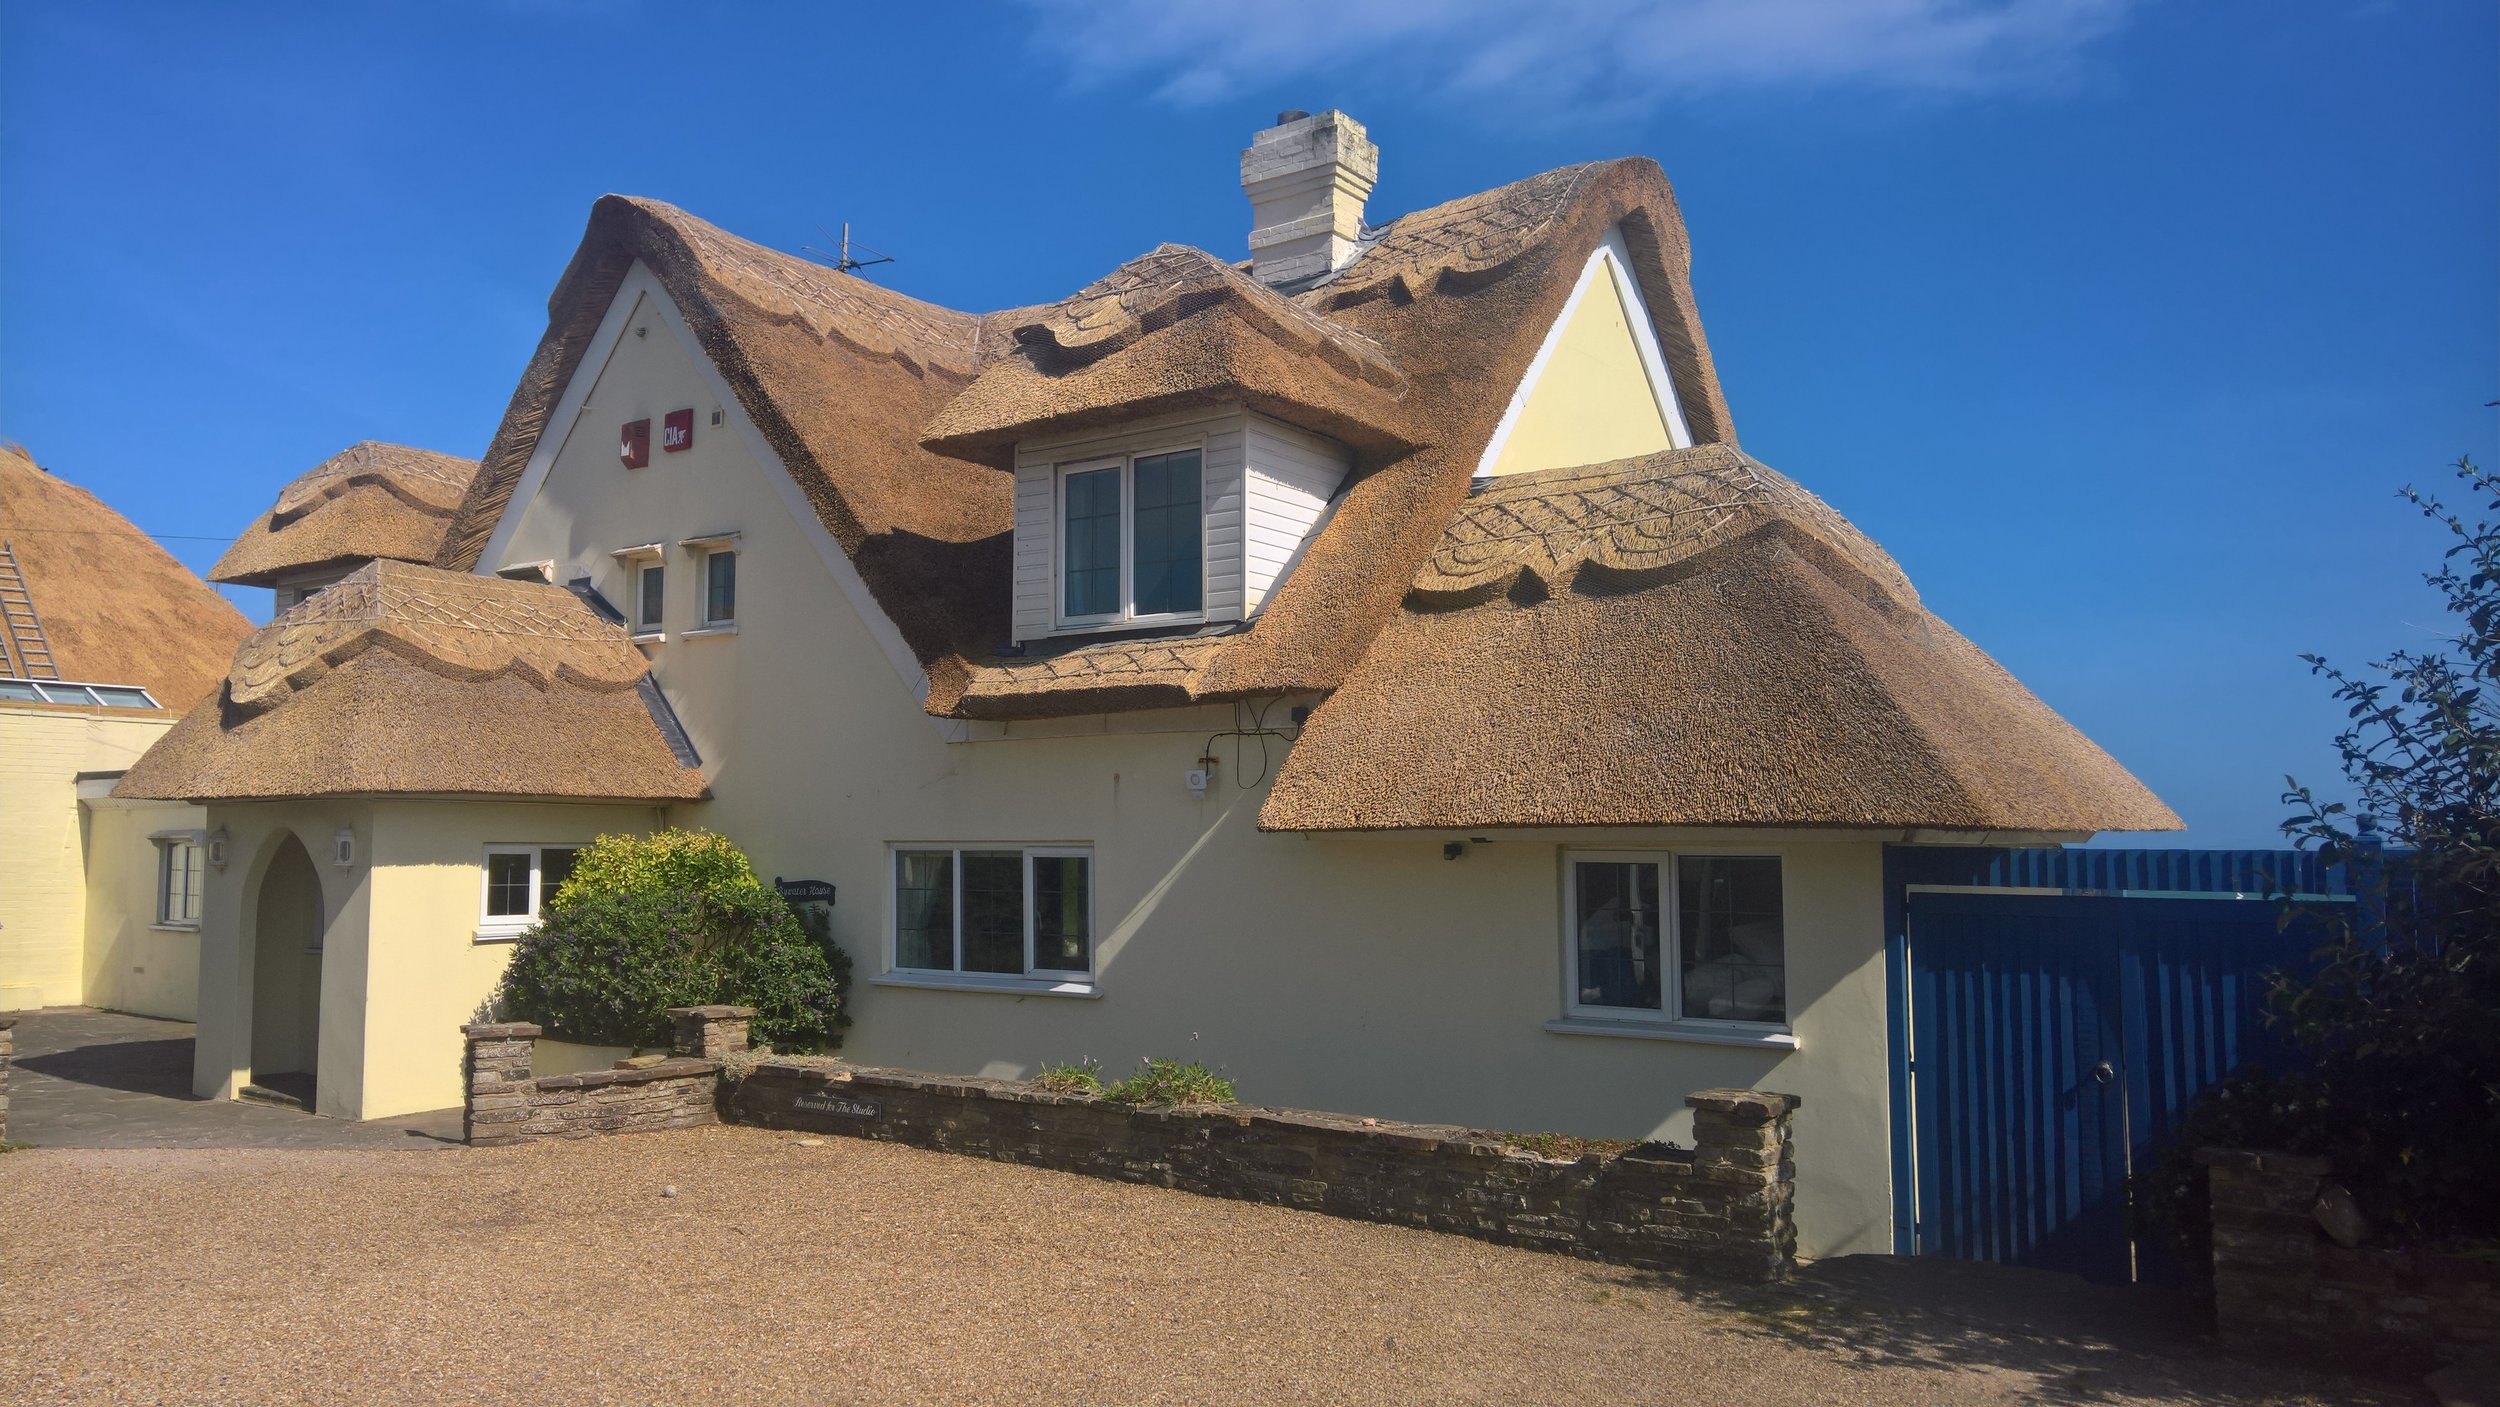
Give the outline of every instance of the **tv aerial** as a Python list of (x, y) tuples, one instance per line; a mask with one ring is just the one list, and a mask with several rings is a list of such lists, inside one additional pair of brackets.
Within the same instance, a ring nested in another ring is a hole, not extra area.
[(838, 271), (854, 273), (863, 268), (895, 261), (893, 257), (875, 249), (852, 241), (850, 224), (846, 221), (838, 238), (821, 226), (817, 227), (824, 240), (835, 247), (831, 250), (802, 245), (802, 252), (830, 265)]

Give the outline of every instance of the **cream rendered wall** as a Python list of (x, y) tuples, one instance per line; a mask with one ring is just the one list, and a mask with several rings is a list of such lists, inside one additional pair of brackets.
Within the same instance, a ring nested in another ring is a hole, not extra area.
[(374, 903), (365, 963), (362, 1083), (355, 1117), (374, 1118), (458, 1106), (463, 1096), (461, 1024), (478, 1021), (511, 956), (511, 941), (478, 942), (486, 844), (580, 845), (605, 834), (646, 833), (663, 817), (662, 808), (478, 801), (391, 800), (375, 802), (372, 849)]
[(86, 1003), (86, 854), (75, 778), (79, 772), (117, 772), (127, 767), (176, 721), (176, 715), (157, 712), (11, 702), (0, 702), (0, 1010)]
[[(373, 819), (371, 802), (352, 799), (213, 803), (206, 808), (206, 827), (227, 835), (227, 865), (206, 869), (199, 941), (198, 1013), (193, 1092), (203, 1098), (234, 1098), (251, 1077), (262, 882), (288, 834), (299, 840), (319, 881), (323, 928), (316, 1068), (316, 1112), (359, 1119), (365, 1011), (365, 934), (372, 903), (368, 855)], [(359, 837), (358, 863), (345, 868), (332, 864), (332, 839), (343, 826)]]
[[(1150, 1053), (1203, 1059), (1228, 1069), (1254, 1101), (1499, 1127), (1633, 1137), (1681, 1129), (1683, 1095), (1702, 1086), (1758, 1084), (1802, 1094), (1800, 1220), (1810, 1254), (1887, 1248), (1889, 1200), (1879, 838), (1511, 834), (1445, 862), (1441, 836), (1307, 837), (1257, 833), (1255, 815), (1282, 744), (1265, 759), (1218, 744), (1224, 762), (1203, 801), (1182, 785), (1210, 732), (1235, 725), (1231, 706), (1012, 725), (934, 726), (890, 656), (891, 632), (857, 606), (834, 549), (731, 403), (717, 430), (705, 414), (726, 392), (667, 310), (644, 302), (610, 358), (584, 361), (597, 390), (534, 494), (517, 494), (483, 568), (542, 557), (585, 564), (616, 598), (623, 574), (604, 570), (614, 548), (734, 527), (742, 536), (740, 635), (680, 640), (679, 582), (671, 580), (671, 639), (651, 650), (657, 674), (702, 753), (716, 798), (673, 815), (733, 836), (766, 874), (835, 882), (834, 931), (858, 964), (850, 1056), (925, 1069), (1019, 1076), (1043, 1061), (1092, 1055), (1119, 1069)], [(1562, 1002), (1559, 866), (1563, 844), (1668, 845), (1716, 842), (1786, 854), (1790, 978), (1799, 1048), (1791, 1051), (1551, 1033)], [(898, 842), (1078, 843), (1093, 846), (1100, 996), (1088, 998), (888, 986), (888, 846)], [(612, 433), (621, 421), (696, 406), (696, 447), (631, 473), (616, 466)]]
[[(195, 1094), (230, 1099), (250, 1077), (261, 881), (285, 834), (300, 838), (319, 877), (325, 922), (320, 984), (316, 1110), (329, 1116), (365, 1120), (455, 1106), (461, 1102), (461, 1025), (476, 1019), (509, 961), (510, 943), (478, 943), (484, 847), (491, 843), (581, 844), (603, 833), (648, 830), (660, 813), (649, 807), (384, 798), (213, 805), (207, 823), (229, 831), (229, 867), (209, 872), (203, 913)], [(353, 866), (334, 865), (333, 839), (342, 826), (355, 832), (357, 851)]]
[(196, 1018), (199, 947), (198, 930), (158, 924), (159, 851), (151, 836), (168, 831), (199, 830), (205, 826), (205, 808), (178, 802), (124, 801), (92, 796), (82, 802), (86, 880), (86, 907), (84, 925), (85, 1002), (89, 1005), (183, 1021)]

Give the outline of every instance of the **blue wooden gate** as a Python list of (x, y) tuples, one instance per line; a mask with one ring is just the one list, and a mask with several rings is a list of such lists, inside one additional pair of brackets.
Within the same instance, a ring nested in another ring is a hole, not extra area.
[(1996, 1261), (2078, 1273), (2103, 1282), (2175, 1278), (2165, 1247), (2129, 1237), (2128, 1176), (2158, 1158), (2187, 1104), (2223, 1076), (2248, 1063), (2284, 1064), (2298, 1053), (2261, 1019), (2263, 972), (2304, 965), (2323, 934), (2313, 921), (2283, 925), (2276, 885), (2318, 903), (2338, 902), (2343, 880), (2299, 853), (1899, 849), (1892, 853), (1896, 1247), (1903, 1252)]

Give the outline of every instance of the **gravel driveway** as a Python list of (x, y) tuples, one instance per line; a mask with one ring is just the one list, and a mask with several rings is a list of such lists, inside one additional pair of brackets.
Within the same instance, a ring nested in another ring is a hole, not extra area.
[(1467, 1240), (858, 1141), (722, 1127), (579, 1143), (436, 1154), (278, 1150), (25, 1150), (0, 1158), (0, 1402), (1471, 1402), (1850, 1403), (2403, 1401), (2351, 1384), (2218, 1357), (2056, 1277), (1876, 1259), (1829, 1262), (1784, 1291), (1713, 1289)]

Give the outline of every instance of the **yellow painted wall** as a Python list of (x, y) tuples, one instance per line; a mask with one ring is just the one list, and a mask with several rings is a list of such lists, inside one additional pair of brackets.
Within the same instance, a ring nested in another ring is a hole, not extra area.
[[(200, 1014), (194, 1088), (201, 1097), (231, 1098), (252, 1073), (263, 879), (286, 834), (298, 836), (310, 856), (320, 892), (324, 945), (319, 967), (316, 1109), (326, 1115), (363, 1120), (456, 1106), (462, 1101), (460, 1026), (476, 1019), (509, 960), (509, 943), (478, 943), (484, 846), (491, 843), (579, 843), (603, 833), (647, 830), (659, 813), (653, 808), (384, 799), (213, 804), (207, 822), (229, 832), (229, 867), (209, 873), (201, 934)], [(335, 865), (333, 839), (343, 826), (356, 835), (355, 863)]]
[(1674, 443), (1635, 344), (1630, 314), (1608, 269), (1611, 255), (1597, 263), (1542, 367), (1535, 372), (1503, 446), (1488, 473), (1497, 476), (1596, 463), (1669, 449)]
[[(1254, 820), (1282, 743), (1265, 760), (1221, 742), (1222, 767), (1203, 801), (1182, 785), (1210, 732), (1234, 726), (1231, 706), (971, 728), (972, 742), (945, 742), (789, 506), (782, 469), (707, 415), (723, 399), (656, 310), (607, 366), (585, 365), (599, 386), (535, 499), (516, 506), (507, 547), (481, 568), (540, 558), (585, 567), (620, 607), (627, 597), (613, 549), (730, 528), (744, 532), (739, 636), (659, 644), (654, 669), (701, 751), (717, 798), (672, 813), (735, 837), (764, 873), (836, 883), (835, 932), (857, 963), (853, 1058), (940, 1071), (1022, 1076), (1043, 1062), (1093, 1056), (1120, 1070), (1148, 1053), (1204, 1060), (1233, 1074), (1249, 1100), (1490, 1127), (1625, 1136), (1677, 1133), (1691, 1089), (1757, 1084), (1802, 1095), (1800, 1221), (1810, 1254), (1886, 1249), (1890, 1241), (1879, 841), (1875, 837), (1518, 834), (1445, 862), (1441, 836), (1326, 838), (1259, 834)], [(1801, 1049), (1787, 1052), (1547, 1032), (1561, 1010), (1560, 848), (1573, 845), (1780, 844), (1786, 857), (1790, 977)], [(1017, 995), (886, 986), (889, 844), (897, 842), (1079, 843), (1094, 848), (1099, 998)], [(630, 472), (616, 465), (613, 430), (625, 420), (695, 407), (696, 448)], [(671, 631), (691, 612), (691, 564), (672, 552)], [(1632, 451), (1605, 441), (1592, 457)]]
[(461, 1025), (484, 1018), (483, 1007), (510, 961), (511, 942), (478, 943), (484, 846), (491, 844), (584, 844), (602, 834), (646, 832), (662, 813), (649, 806), (612, 807), (445, 801), (377, 801), (372, 859), (376, 897), (368, 955), (361, 1117), (374, 1118), (459, 1105), (463, 1097)]
[(165, 713), (0, 702), (0, 1010), (87, 1002), (85, 851), (75, 777), (81, 771), (117, 771), (125, 768), (176, 720)]
[(187, 1021), (197, 1016), (198, 930), (158, 925), (159, 855), (152, 834), (204, 827), (204, 808), (177, 802), (128, 801), (92, 798), (83, 803), (86, 860), (85, 961), (85, 1003), (98, 1007)]

